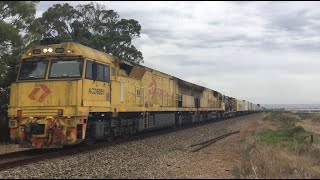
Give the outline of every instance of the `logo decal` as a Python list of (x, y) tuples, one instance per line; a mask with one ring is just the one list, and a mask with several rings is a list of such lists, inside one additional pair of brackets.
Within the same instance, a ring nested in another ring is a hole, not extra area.
[[(48, 96), (51, 92), (47, 86), (42, 84), (40, 85), (39, 85), (44, 92), (40, 97), (38, 100), (38, 102), (41, 102), (39, 103), (43, 102), (47, 95)], [(36, 100), (35, 95), (39, 92), (40, 88), (38, 87), (37, 87), (27, 96), (32, 100)]]
[(152, 80), (149, 84), (149, 93), (153, 96), (156, 94), (157, 88), (156, 82), (153, 78)]

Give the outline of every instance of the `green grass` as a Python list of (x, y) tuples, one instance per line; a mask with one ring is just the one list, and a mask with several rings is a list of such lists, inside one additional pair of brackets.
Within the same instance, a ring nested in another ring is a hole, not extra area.
[(258, 138), (260, 143), (262, 143), (273, 146), (278, 147), (283, 147), (288, 148), (292, 150), (303, 151), (307, 150), (310, 146), (310, 133), (306, 132), (303, 127), (299, 126), (293, 126), (286, 129), (278, 130), (268, 130), (254, 133), (254, 135)]

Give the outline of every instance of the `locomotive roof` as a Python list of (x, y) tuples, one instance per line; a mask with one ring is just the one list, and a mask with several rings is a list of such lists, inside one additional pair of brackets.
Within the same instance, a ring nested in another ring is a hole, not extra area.
[[(72, 57), (80, 57), (91, 59), (105, 63), (109, 64), (113, 62), (116, 57), (113, 56), (104, 52), (91, 48), (75, 42), (62, 42), (64, 43), (54, 44), (39, 45), (29, 48), (22, 56), (22, 60), (33, 59), (39, 57), (63, 57), (67, 56)], [(61, 53), (56, 52), (58, 48), (59, 49), (65, 50)], [(48, 52), (49, 47), (50, 49), (51, 47), (52, 52)], [(41, 53), (33, 53), (37, 51)], [(43, 50), (47, 49), (46, 52)]]

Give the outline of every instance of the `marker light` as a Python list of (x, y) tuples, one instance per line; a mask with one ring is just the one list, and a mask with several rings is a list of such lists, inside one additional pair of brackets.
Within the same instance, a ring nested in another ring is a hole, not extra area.
[(40, 54), (41, 52), (41, 50), (39, 49), (35, 49), (34, 51), (33, 49), (33, 54)]
[(64, 52), (64, 48), (56, 48), (55, 51), (57, 53), (63, 53)]

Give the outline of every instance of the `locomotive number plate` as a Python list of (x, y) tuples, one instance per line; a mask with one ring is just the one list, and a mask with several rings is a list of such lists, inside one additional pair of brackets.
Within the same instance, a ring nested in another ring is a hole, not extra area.
[(89, 88), (89, 94), (95, 94), (100, 95), (104, 95), (104, 90), (103, 89), (95, 88)]

